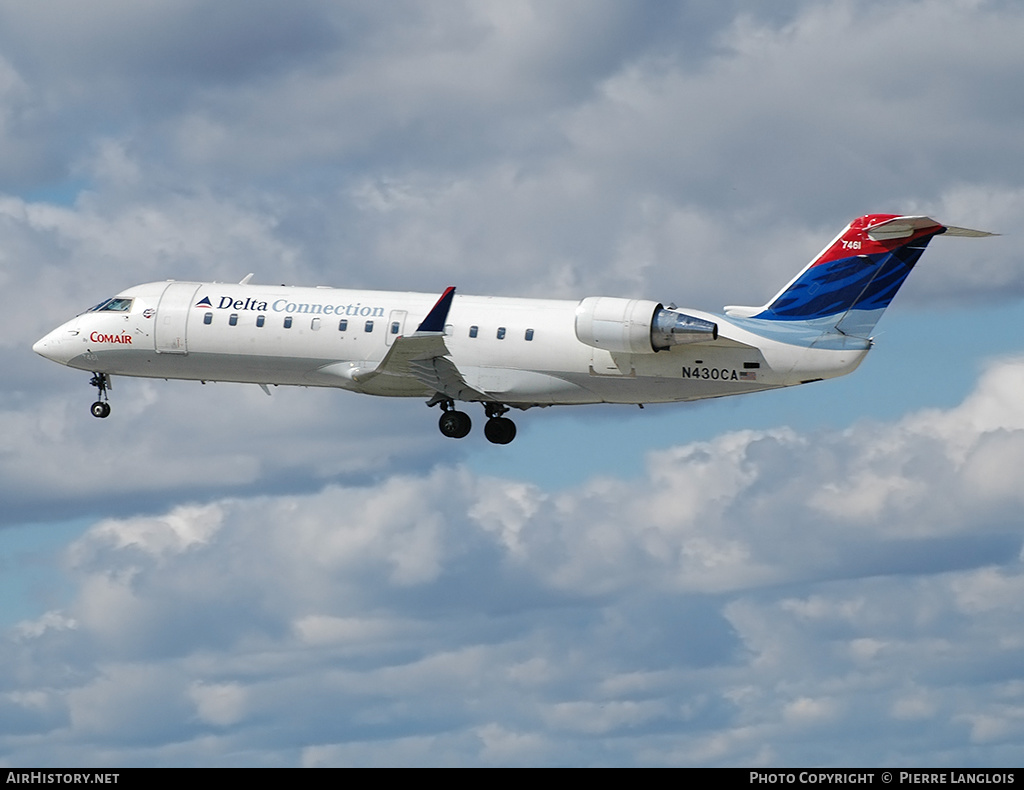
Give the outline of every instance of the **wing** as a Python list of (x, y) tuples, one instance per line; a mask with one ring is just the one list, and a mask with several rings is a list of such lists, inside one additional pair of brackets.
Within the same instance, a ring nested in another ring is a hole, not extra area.
[(461, 400), (486, 400), (487, 396), (467, 384), (450, 358), (444, 339), (444, 326), (454, 297), (455, 287), (448, 287), (412, 335), (396, 338), (385, 356), (374, 370), (355, 371), (350, 374), (354, 381), (364, 384), (381, 375), (411, 377), (449, 398)]

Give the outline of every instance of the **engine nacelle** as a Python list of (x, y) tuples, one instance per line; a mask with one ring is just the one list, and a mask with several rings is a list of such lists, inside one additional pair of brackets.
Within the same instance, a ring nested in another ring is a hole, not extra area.
[(717, 339), (717, 324), (665, 308), (655, 301), (610, 297), (589, 297), (582, 300), (576, 309), (575, 332), (578, 339), (586, 345), (614, 352), (650, 354), (681, 344), (711, 341)]

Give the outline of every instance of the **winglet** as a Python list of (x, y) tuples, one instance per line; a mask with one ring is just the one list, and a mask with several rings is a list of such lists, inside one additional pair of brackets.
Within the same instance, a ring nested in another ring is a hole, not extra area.
[(455, 287), (451, 286), (446, 289), (437, 302), (421, 323), (417, 329), (417, 333), (422, 332), (428, 332), (443, 333), (446, 321), (453, 299), (455, 291)]

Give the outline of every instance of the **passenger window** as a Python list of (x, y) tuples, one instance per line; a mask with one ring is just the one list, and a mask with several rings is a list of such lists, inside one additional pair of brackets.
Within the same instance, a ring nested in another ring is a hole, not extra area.
[(256, 327), (263, 327), (265, 323), (265, 316), (261, 314), (256, 317)]
[(293, 319), (292, 316), (286, 316), (284, 319), (284, 324), (283, 324), (285, 329), (291, 329)]
[(365, 333), (372, 333), (374, 324), (373, 320), (367, 320), (365, 326)]
[(347, 331), (347, 326), (348, 324), (347, 319), (340, 319), (338, 327), (339, 332), (343, 332)]
[(213, 315), (210, 311), (204, 314), (203, 322), (206, 326), (212, 324)]
[(238, 313), (229, 315), (229, 326), (236, 326), (238, 322)]
[(506, 327), (498, 327), (496, 335), (497, 339), (502, 340), (505, 338), (506, 331)]
[(400, 327), (399, 322), (392, 322), (390, 332), (393, 335), (398, 335)]
[(469, 338), (476, 338), (478, 335), (478, 326), (474, 325), (469, 328)]
[(525, 341), (532, 341), (534, 337), (534, 329), (530, 328), (525, 330)]
[(321, 318), (316, 317), (311, 320), (311, 330), (316, 331), (320, 330), (321, 322)]

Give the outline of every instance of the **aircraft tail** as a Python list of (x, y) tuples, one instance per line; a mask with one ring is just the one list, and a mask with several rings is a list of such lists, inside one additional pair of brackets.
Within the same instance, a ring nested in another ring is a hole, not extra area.
[(750, 319), (741, 323), (752, 328), (754, 323), (766, 330), (775, 330), (803, 343), (810, 344), (823, 334), (868, 339), (873, 328), (933, 238), (940, 234), (976, 237), (995, 235), (990, 233), (943, 225), (926, 216), (903, 216), (887, 214), (870, 214), (854, 220), (836, 238), (766, 305), (759, 307), (726, 306), (725, 311), (730, 318)]

